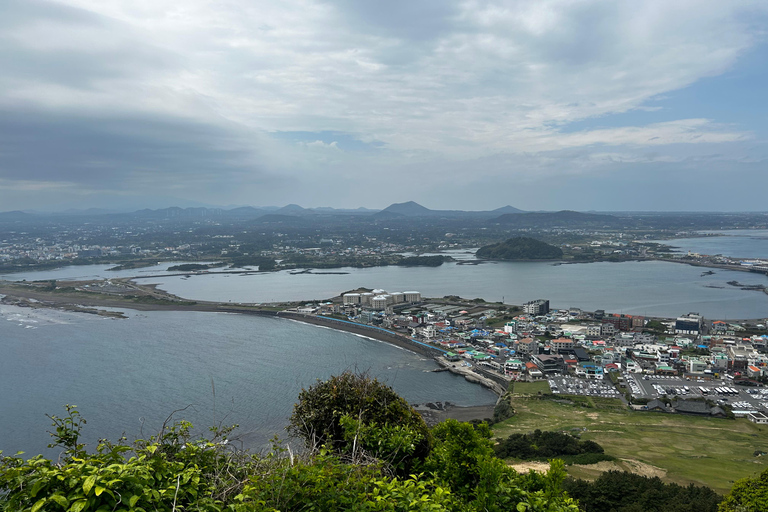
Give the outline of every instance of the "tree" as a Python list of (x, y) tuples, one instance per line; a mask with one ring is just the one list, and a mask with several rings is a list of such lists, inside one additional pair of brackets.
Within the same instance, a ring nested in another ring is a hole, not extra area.
[(428, 427), (420, 415), (390, 387), (364, 374), (345, 372), (301, 391), (290, 419), (289, 432), (303, 440), (308, 448), (326, 447), (334, 452), (357, 456), (361, 450), (389, 464), (399, 473), (408, 473), (414, 460), (423, 460), (430, 452), (431, 438)]
[(541, 511), (577, 511), (578, 507), (575, 501), (562, 492), (561, 485), (566, 475), (562, 461), (556, 460), (551, 462), (550, 470), (544, 475), (533, 472), (519, 474), (494, 455), (490, 429), (487, 424), (472, 425), (449, 419), (433, 427), (434, 448), (420, 469), (435, 479), (437, 484), (448, 486), (466, 505), (466, 511), (500, 512), (510, 510)]
[(719, 512), (755, 512), (768, 510), (768, 468), (761, 473), (761, 474), (754, 478), (747, 477), (736, 482), (729, 493), (725, 496), (718, 509)]

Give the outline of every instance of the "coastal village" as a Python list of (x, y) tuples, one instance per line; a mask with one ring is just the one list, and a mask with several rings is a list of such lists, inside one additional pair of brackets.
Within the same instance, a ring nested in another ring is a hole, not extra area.
[(308, 304), (295, 309), (297, 314), (328, 318), (399, 334), (413, 343), (433, 349), (437, 359), (445, 368), (467, 375), (475, 374), (483, 380), (496, 382), (503, 390), (512, 381), (548, 381), (552, 393), (598, 395), (624, 398), (634, 409), (726, 417), (730, 415), (746, 417), (757, 423), (768, 423), (768, 391), (761, 386), (768, 380), (768, 332), (764, 323), (742, 324), (704, 318), (696, 313), (681, 314), (677, 319), (660, 319), (598, 311), (588, 312), (576, 308), (552, 310), (547, 299), (531, 300), (520, 307), (450, 297), (426, 300), (417, 291), (395, 292), (362, 289), (344, 293), (330, 301)]

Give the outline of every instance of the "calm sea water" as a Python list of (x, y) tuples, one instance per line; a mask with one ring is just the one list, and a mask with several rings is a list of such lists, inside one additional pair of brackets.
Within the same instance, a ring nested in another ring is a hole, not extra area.
[(449, 401), (461, 405), (491, 404), (497, 399), (492, 392), (448, 373), (430, 373), (437, 363), (414, 353), (363, 337), (286, 320), (217, 313), (172, 312), (128, 312), (129, 319), (107, 319), (92, 315), (0, 306), (0, 449), (7, 454), (22, 450), (29, 454), (46, 453), (50, 423), (45, 414), (62, 415), (65, 403), (76, 404), (87, 421), (83, 439), (92, 446), (99, 437), (118, 438), (124, 431), (130, 439), (155, 433), (171, 411), (191, 406), (177, 415), (205, 428), (215, 423), (239, 424), (242, 439), (248, 447), (261, 448), (275, 434), (281, 434), (301, 388), (350, 368), (366, 371), (390, 385), (410, 402)]
[(710, 255), (722, 255), (739, 258), (768, 258), (768, 230), (723, 230), (705, 232), (718, 236), (713, 236), (657, 241), (676, 247), (679, 252), (692, 252)]
[(698, 312), (710, 318), (759, 318), (768, 316), (768, 295), (760, 292), (747, 292), (728, 285), (728, 281), (736, 280), (746, 284), (768, 284), (767, 276), (731, 271), (716, 271), (715, 275), (701, 276), (703, 269), (674, 263), (656, 262), (595, 263), (556, 266), (548, 263), (529, 263), (495, 262), (474, 266), (449, 263), (437, 268), (380, 267), (367, 269), (343, 269), (344, 275), (310, 274), (291, 275), (288, 271), (251, 275), (208, 275), (186, 278), (168, 277), (144, 281), (159, 284), (160, 288), (189, 299), (254, 303), (329, 298), (358, 287), (381, 288), (391, 291), (417, 290), (428, 297), (441, 297), (450, 294), (516, 304), (539, 298), (549, 299), (555, 308), (578, 307), (588, 310), (603, 309), (613, 312), (670, 317), (693, 311)]
[[(745, 291), (727, 284), (730, 280), (752, 285), (768, 285), (768, 276), (741, 272), (716, 270), (714, 275), (702, 276), (703, 268), (680, 264), (653, 261), (649, 262), (599, 263), (559, 265), (533, 262), (490, 262), (477, 265), (444, 264), (436, 268), (391, 266), (362, 269), (348, 268), (294, 275), (289, 271), (244, 275), (231, 274), (179, 276), (162, 276), (138, 281), (144, 283), (157, 283), (160, 288), (189, 299), (253, 303), (326, 299), (357, 287), (381, 288), (391, 291), (417, 290), (429, 298), (451, 295), (517, 304), (538, 298), (547, 298), (555, 308), (577, 307), (587, 310), (603, 309), (619, 313), (671, 317), (690, 312), (698, 312), (712, 319), (754, 319), (768, 317), (768, 295), (754, 291)], [(105, 266), (86, 266), (0, 276), (9, 279), (63, 279), (77, 276), (109, 277), (114, 273), (104, 271)], [(708, 243), (720, 242), (719, 253), (728, 254), (747, 245), (756, 253), (768, 248), (768, 239), (752, 236), (756, 232), (748, 231), (744, 234), (703, 239)], [(691, 239), (667, 241), (680, 246)], [(153, 275), (150, 268), (141, 273), (134, 271), (134, 275)], [(154, 269), (166, 269), (165, 264)]]

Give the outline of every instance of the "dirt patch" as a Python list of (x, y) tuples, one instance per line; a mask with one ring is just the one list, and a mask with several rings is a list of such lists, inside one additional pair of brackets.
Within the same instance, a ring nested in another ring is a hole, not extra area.
[(621, 459), (618, 461), (603, 461), (595, 464), (585, 465), (574, 465), (573, 467), (579, 468), (593, 472), (600, 473), (614, 470), (625, 471), (651, 478), (654, 477), (665, 478), (667, 471), (664, 469), (632, 459)]
[(632, 469), (627, 469), (627, 470), (639, 475), (651, 478), (656, 477), (662, 478), (666, 476), (667, 470), (645, 463), (631, 459), (621, 459), (621, 462), (627, 467)]
[(509, 466), (519, 473), (527, 473), (532, 470), (539, 473), (545, 473), (550, 469), (549, 463), (542, 462), (528, 461), (529, 462), (524, 462), (509, 464)]

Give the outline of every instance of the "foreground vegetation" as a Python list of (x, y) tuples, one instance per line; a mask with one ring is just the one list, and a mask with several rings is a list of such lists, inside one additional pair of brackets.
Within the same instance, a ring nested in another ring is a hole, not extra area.
[(752, 476), (768, 467), (768, 461), (755, 453), (768, 451), (768, 429), (742, 419), (730, 420), (658, 413), (629, 411), (619, 400), (595, 397), (549, 395), (547, 383), (516, 383), (512, 400), (515, 416), (494, 426), (494, 433), (500, 440), (517, 433), (526, 434), (544, 426), (547, 430), (579, 433), (580, 439), (594, 441), (604, 448), (605, 454), (622, 459), (615, 462), (603, 462), (596, 466), (573, 465), (566, 468), (573, 477), (592, 479), (599, 477), (606, 469), (636, 470), (648, 476), (660, 476), (664, 481), (687, 485), (691, 483), (708, 486), (722, 493), (727, 492), (738, 479)]
[[(448, 420), (429, 430), (420, 416), (394, 390), (364, 375), (345, 373), (301, 391), (288, 428), (305, 446), (298, 454), (276, 440), (270, 453), (256, 454), (232, 449), (229, 441), (236, 427), (211, 427), (209, 437), (193, 437), (189, 422), (166, 423), (156, 436), (128, 444), (124, 437), (114, 442), (104, 440), (90, 453), (78, 440), (85, 421), (74, 406), (67, 406), (66, 417), (53, 417), (52, 446), (63, 449), (57, 461), (38, 456), (25, 460), (21, 455), (0, 457), (0, 511), (174, 511), (193, 510), (214, 512), (227, 511), (456, 511), (629, 512), (652, 511), (679, 512), (746, 512), (768, 510), (768, 472), (738, 481), (724, 498), (705, 486), (666, 484), (660, 479), (613, 471), (601, 474), (594, 482), (566, 479), (563, 460), (553, 459), (546, 474), (517, 472), (495, 456), (490, 429), (486, 423), (471, 424)], [(512, 435), (502, 448), (531, 455), (600, 454), (602, 446), (561, 433), (536, 431), (528, 435)], [(500, 428), (522, 427), (533, 415), (556, 413), (550, 419), (559, 426), (567, 416), (582, 417), (572, 406), (518, 396), (519, 413)], [(592, 407), (608, 415), (617, 414), (607, 403)]]
[(344, 510), (367, 511), (577, 511), (579, 506), (560, 489), (565, 475), (561, 462), (553, 462), (548, 474), (518, 474), (493, 455), (489, 426), (447, 421), (429, 430), (416, 412), (389, 388), (364, 376), (347, 373), (302, 391), (289, 427), (306, 444), (300, 455), (276, 443), (271, 453), (260, 455), (233, 450), (227, 442), (234, 428), (212, 428), (209, 439), (192, 438), (190, 424), (183, 421), (163, 428), (156, 436), (129, 444), (123, 438), (114, 443), (103, 440), (91, 454), (77, 441), (84, 422), (75, 408), (68, 406), (64, 418), (52, 417), (54, 445), (64, 449), (58, 462), (39, 456), (24, 460), (20, 455), (0, 458), (0, 511), (66, 511), (70, 512), (122, 510), (151, 511), (201, 510), (208, 511), (331, 511)]
[(567, 479), (563, 485), (568, 493), (579, 500), (583, 504), (589, 504), (586, 508), (590, 512), (707, 512), (716, 512), (723, 498), (707, 487), (693, 485), (683, 486), (676, 484), (667, 484), (657, 477), (645, 477), (627, 472), (611, 471), (603, 474), (592, 482), (583, 480)]

